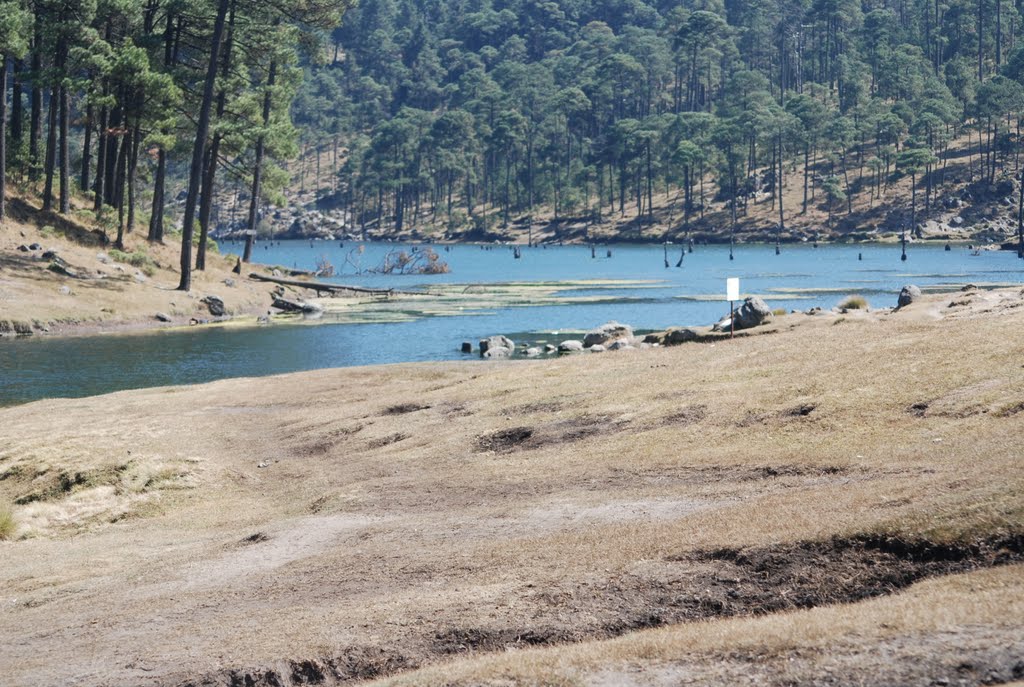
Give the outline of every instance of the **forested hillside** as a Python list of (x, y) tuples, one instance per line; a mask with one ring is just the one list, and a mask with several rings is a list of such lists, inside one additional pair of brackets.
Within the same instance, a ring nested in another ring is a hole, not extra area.
[(296, 132), (290, 120), (290, 107), (301, 78), (301, 67), (321, 60), (330, 30), (337, 24), (348, 0), (0, 0), (0, 223), (7, 209), (4, 202), (8, 178), (17, 186), (17, 208), (23, 215), (36, 211), (30, 201), (39, 202), (43, 215), (91, 215), (123, 247), (127, 233), (148, 224), (147, 239), (163, 242), (166, 230), (181, 228), (181, 290), (189, 289), (193, 243), (197, 245), (195, 269), (203, 269), (212, 209), (223, 181), (246, 186), (251, 199), (247, 224), (255, 228), (262, 200), (287, 186), (288, 178), (279, 165), (295, 154)]
[[(853, 232), (865, 217), (874, 217), (872, 227), (911, 232), (934, 207), (940, 186), (959, 195), (941, 198), (947, 211), (966, 201), (1005, 201), (1015, 187), (996, 183), (1018, 174), (1019, 121), (1024, 106), (1021, 2), (998, 0), (688, 0), (676, 3), (639, 0), (363, 0), (334, 32), (329, 63), (311, 69), (292, 110), (307, 152), (295, 170), (303, 191), (333, 195), (360, 227), (398, 233), (423, 224), (484, 237), (510, 226), (592, 226), (625, 221), (642, 237), (645, 225), (657, 224), (672, 237), (696, 227), (725, 230), (754, 223), (786, 238), (788, 225), (814, 223)], [(907, 207), (894, 214), (857, 212), (880, 203)], [(1016, 207), (1009, 207), (1002, 228), (1015, 229)]]
[(181, 243), (181, 288), (188, 289), (191, 269), (203, 269), (209, 232), (272, 231), (296, 226), (312, 204), (335, 214), (310, 220), (323, 235), (545, 240), (786, 240), (929, 235), (998, 242), (1019, 231), (1020, 118), (1024, 113), (1023, 0), (688, 0), (675, 4), (629, 0), (586, 0), (558, 3), (535, 0), (366, 0), (350, 9), (346, 0), (0, 0), (0, 189), (13, 183), (12, 210), (95, 218), (118, 247), (131, 235)]

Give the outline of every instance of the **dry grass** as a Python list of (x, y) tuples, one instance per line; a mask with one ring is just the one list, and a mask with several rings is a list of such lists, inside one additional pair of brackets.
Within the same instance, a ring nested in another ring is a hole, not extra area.
[[(0, 319), (27, 322), (38, 333), (89, 333), (95, 330), (115, 330), (163, 325), (154, 318), (158, 312), (168, 315), (174, 324), (185, 324), (191, 319), (211, 319), (210, 311), (200, 300), (210, 294), (223, 298), (229, 315), (265, 313), (270, 303), (270, 285), (252, 282), (231, 272), (235, 259), (208, 252), (206, 270), (193, 272), (193, 292), (187, 295), (175, 290), (179, 280), (180, 247), (170, 235), (165, 244), (150, 244), (140, 231), (127, 235), (124, 252), (99, 242), (90, 213), (77, 208), (72, 219), (42, 215), (34, 198), (9, 197), (10, 214), (0, 227)], [(54, 250), (83, 278), (71, 278), (49, 271), (49, 262), (41, 257), (46, 250)], [(39, 243), (43, 250), (28, 252), (17, 251), (18, 246)], [(227, 279), (233, 280), (234, 286), (225, 285)]]
[[(609, 637), (656, 623), (708, 619), (596, 645), (585, 643), (443, 667), (454, 681), (624, 683), (623, 662), (649, 672), (627, 674), (631, 682), (676, 682), (705, 664), (734, 676), (733, 647), (784, 662), (801, 647), (848, 646), (851, 682), (875, 674), (857, 656), (887, 655), (897, 639), (923, 672), (888, 682), (924, 681), (956, 646), (1014, 647), (1020, 636), (1019, 568), (935, 578), (894, 599), (747, 619), (715, 619), (786, 595), (743, 566), (705, 555), (722, 548), (788, 556), (810, 543), (882, 533), (905, 541), (998, 542), (1024, 529), (1024, 483), (1019, 440), (1024, 414), (1008, 411), (1024, 401), (1024, 369), (1008, 335), (1024, 326), (1019, 292), (983, 292), (972, 306), (950, 310), (947, 298), (928, 297), (897, 312), (851, 312), (839, 328), (834, 315), (780, 317), (772, 336), (534, 362), (428, 364), (334, 370), (44, 402), (0, 410), (0, 498), (49, 495), (20, 507), (60, 507), (59, 514), (28, 524), (34, 535), (4, 545), (0, 584), (12, 601), (0, 616), (0, 634), (22, 638), (5, 649), (0, 668), (13, 683), (171, 684), (251, 678), (256, 684), (325, 666), (346, 679), (403, 671), (467, 651)], [(834, 557), (815, 565), (786, 557), (795, 577), (833, 588), (813, 571), (836, 570)], [(964, 568), (911, 568), (890, 586)], [(977, 649), (972, 660), (997, 669), (999, 659)], [(845, 584), (871, 568), (840, 569)], [(736, 599), (725, 594), (733, 576), (743, 579)], [(795, 661), (805, 679), (822, 666)], [(526, 437), (510, 445), (487, 440), (496, 436)], [(432, 685), (441, 671), (410, 678)], [(799, 593), (823, 599), (805, 580)]]
[(7, 540), (13, 538), (17, 528), (17, 524), (14, 516), (13, 507), (5, 501), (0, 500), (0, 541)]
[(838, 307), (841, 309), (850, 310), (866, 310), (869, 306), (868, 302), (864, 297), (857, 295), (847, 296), (843, 301), (841, 301)]

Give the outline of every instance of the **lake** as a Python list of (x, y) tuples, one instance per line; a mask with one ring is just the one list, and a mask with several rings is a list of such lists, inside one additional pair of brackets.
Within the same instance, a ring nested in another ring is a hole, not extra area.
[[(1019, 284), (1024, 280), (1024, 262), (1008, 251), (973, 254), (964, 246), (910, 245), (908, 262), (900, 262), (898, 245), (792, 245), (776, 257), (773, 246), (737, 245), (734, 260), (728, 260), (728, 246), (697, 246), (676, 269), (681, 246), (669, 246), (670, 269), (665, 269), (662, 245), (598, 245), (595, 258), (588, 246), (521, 247), (522, 259), (514, 259), (511, 247), (464, 245), (434, 248), (451, 267), (450, 273), (431, 276), (354, 273), (378, 265), (388, 251), (407, 247), (399, 245), (293, 241), (257, 244), (253, 260), (289, 268), (312, 269), (318, 260), (327, 260), (340, 272), (332, 282), (410, 290), (440, 284), (480, 285), (507, 282), (574, 282), (602, 280), (601, 285), (575, 284), (559, 293), (560, 302), (534, 307), (494, 307), (470, 309), (442, 317), (353, 324), (281, 324), (248, 328), (206, 328), (124, 335), (0, 341), (0, 406), (53, 397), (76, 397), (132, 388), (204, 382), (227, 377), (254, 376), (330, 367), (466, 358), (459, 351), (460, 343), (499, 333), (518, 339), (561, 341), (564, 332), (585, 330), (615, 319), (642, 331), (681, 325), (708, 325), (729, 312), (724, 297), (726, 277), (740, 277), (742, 294), (761, 295), (773, 309), (831, 308), (849, 294), (863, 295), (873, 307), (893, 307), (899, 289), (907, 282), (934, 289), (953, 289), (968, 282), (980, 285)], [(223, 252), (240, 252), (241, 245), (222, 245)]]

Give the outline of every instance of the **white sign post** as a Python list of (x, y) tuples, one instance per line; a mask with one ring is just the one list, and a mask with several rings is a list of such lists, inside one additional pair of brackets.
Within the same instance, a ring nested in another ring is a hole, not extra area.
[(735, 329), (733, 302), (739, 300), (739, 277), (729, 277), (727, 280), (727, 299), (730, 303), (730, 338), (734, 338), (734, 327)]

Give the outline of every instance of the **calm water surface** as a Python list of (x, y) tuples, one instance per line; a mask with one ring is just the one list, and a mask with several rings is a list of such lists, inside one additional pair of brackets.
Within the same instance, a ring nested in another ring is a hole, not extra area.
[[(472, 284), (600, 279), (655, 281), (651, 284), (595, 290), (581, 287), (568, 295), (601, 295), (603, 302), (522, 308), (506, 308), (401, 323), (290, 325), (236, 329), (206, 328), (169, 333), (0, 341), (0, 406), (51, 397), (77, 397), (131, 388), (204, 382), (227, 377), (256, 376), (329, 367), (461, 358), (459, 343), (498, 333), (545, 339), (539, 332), (586, 330), (614, 318), (642, 330), (711, 323), (729, 311), (726, 303), (705, 299), (723, 295), (726, 276), (740, 276), (742, 293), (762, 295), (772, 308), (805, 309), (813, 306), (832, 307), (849, 294), (861, 294), (877, 307), (895, 305), (895, 294), (907, 282), (925, 286), (1021, 283), (1024, 279), (1024, 263), (1012, 252), (985, 252), (975, 257), (964, 247), (912, 246), (908, 262), (900, 263), (898, 246), (786, 246), (778, 257), (771, 246), (739, 246), (730, 262), (727, 246), (699, 246), (676, 268), (680, 246), (669, 246), (670, 269), (665, 269), (661, 245), (612, 246), (610, 259), (599, 246), (594, 260), (589, 247), (574, 246), (522, 249), (522, 259), (514, 260), (510, 248), (463, 245), (437, 249), (452, 272), (430, 277), (356, 274), (356, 269), (373, 267), (397, 244), (365, 244), (365, 252), (354, 251), (356, 243), (285, 242), (257, 244), (255, 261), (310, 270), (323, 257), (341, 271), (337, 282), (407, 289), (439, 283)], [(229, 244), (221, 247), (226, 253), (241, 250)]]

